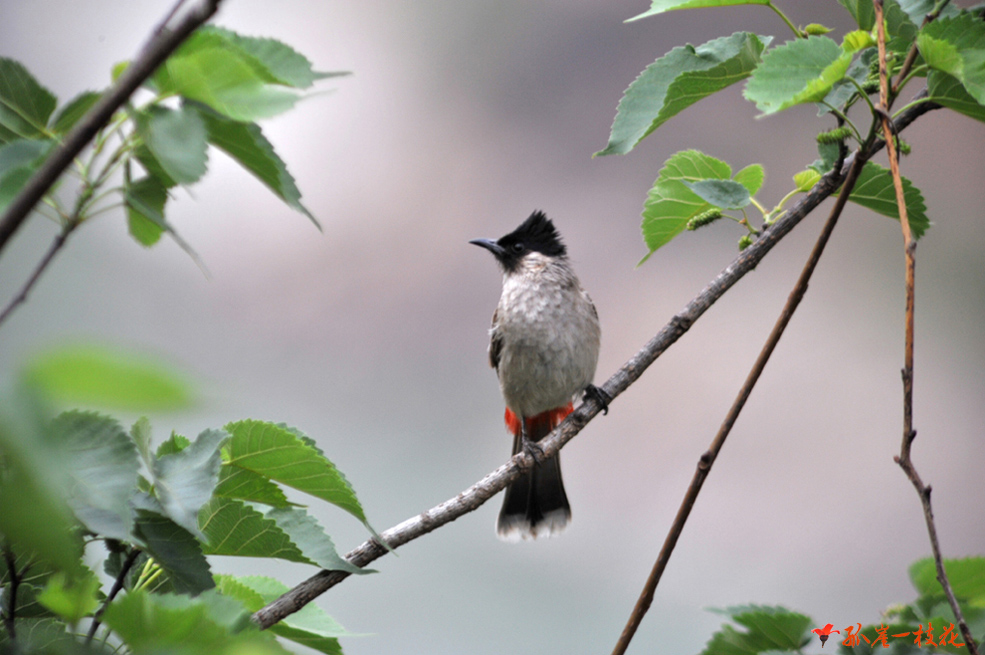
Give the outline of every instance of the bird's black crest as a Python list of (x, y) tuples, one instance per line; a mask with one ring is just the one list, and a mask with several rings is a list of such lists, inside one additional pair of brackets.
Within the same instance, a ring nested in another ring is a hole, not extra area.
[(497, 243), (508, 252), (516, 252), (518, 244), (522, 245), (524, 251), (535, 251), (551, 257), (566, 257), (566, 248), (561, 240), (560, 235), (552, 222), (543, 212), (538, 210), (533, 212), (517, 229), (499, 239)]

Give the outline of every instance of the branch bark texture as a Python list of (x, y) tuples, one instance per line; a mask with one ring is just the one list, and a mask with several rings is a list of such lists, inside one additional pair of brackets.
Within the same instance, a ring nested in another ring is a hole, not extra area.
[[(627, 362), (601, 386), (613, 401), (640, 377), (653, 362), (686, 332), (697, 319), (748, 272), (754, 269), (767, 253), (806, 216), (840, 187), (854, 159), (850, 157), (840, 170), (829, 172), (802, 198), (720, 273)], [(522, 451), (510, 460), (458, 495), (381, 533), (380, 537), (393, 549), (428, 533), (474, 510), (534, 465), (533, 458)], [(262, 628), (267, 628), (293, 613), (349, 576), (346, 572), (322, 570), (255, 613), (252, 618)], [(603, 409), (595, 400), (588, 400), (577, 407), (554, 432), (539, 443), (546, 456), (553, 456)], [(375, 539), (370, 539), (348, 553), (344, 558), (355, 566), (364, 567), (389, 551)], [(940, 106), (925, 101), (907, 109), (895, 121), (896, 130), (902, 130), (921, 115)], [(870, 156), (883, 146), (876, 144)]]
[[(186, 12), (180, 22), (172, 30), (166, 27), (166, 21), (157, 28), (138, 56), (124, 72), (117, 81), (76, 125), (31, 178), (8, 207), (0, 222), (0, 253), (36, 205), (82, 150), (111, 119), (113, 115), (154, 71), (163, 63), (192, 32), (210, 19), (217, 11), (221, 0), (204, 0), (201, 4)], [(174, 8), (169, 14), (169, 18), (174, 14)]]

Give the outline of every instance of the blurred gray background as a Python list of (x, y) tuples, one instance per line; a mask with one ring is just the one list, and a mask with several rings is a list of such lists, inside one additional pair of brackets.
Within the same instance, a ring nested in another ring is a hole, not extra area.
[[(486, 360), (487, 324), (499, 295), (500, 277), (492, 258), (466, 241), (505, 234), (537, 207), (555, 219), (604, 322), (598, 383), (606, 379), (735, 256), (739, 229), (723, 223), (676, 240), (639, 268), (641, 205), (664, 160), (679, 149), (698, 148), (735, 166), (764, 163), (768, 181), (758, 197), (770, 207), (793, 186), (789, 177), (816, 158), (813, 133), (831, 127), (806, 106), (758, 121), (737, 85), (671, 120), (628, 156), (590, 159), (604, 145), (620, 94), (644, 67), (673, 47), (746, 30), (789, 38), (776, 15), (762, 7), (678, 12), (629, 24), (622, 21), (647, 9), (645, 0), (347, 2), (226, 0), (216, 22), (245, 34), (280, 38), (308, 56), (320, 70), (352, 70), (355, 76), (321, 83), (322, 93), (263, 126), (325, 229), (322, 234), (219, 152), (211, 151), (208, 177), (169, 205), (169, 218), (211, 271), (208, 279), (171, 240), (146, 251), (128, 237), (121, 212), (106, 214), (80, 229), (0, 335), (0, 369), (7, 380), (30, 353), (68, 339), (86, 338), (155, 352), (195, 376), (203, 399), (195, 411), (151, 416), (159, 440), (173, 429), (188, 435), (246, 416), (290, 423), (313, 435), (354, 484), (376, 529), (387, 528), (459, 492), (507, 459), (509, 446), (496, 379)], [(903, 297), (901, 235), (896, 222), (849, 206), (796, 316), (708, 479), (631, 652), (698, 652), (722, 620), (705, 608), (747, 603), (783, 604), (840, 627), (876, 621), (887, 604), (914, 598), (905, 569), (930, 551), (917, 495), (892, 459), (900, 442)], [(500, 499), (376, 563), (380, 574), (347, 581), (316, 601), (359, 637), (343, 641), (348, 653), (607, 653), (620, 632), (692, 475), (777, 315), (820, 228), (830, 200), (791, 235), (562, 453), (574, 521), (562, 538), (535, 543), (502, 544), (492, 530)], [(905, 132), (915, 151), (902, 170), (923, 190), (934, 225), (917, 250), (916, 466), (932, 488), (941, 542), (947, 557), (985, 551), (983, 440), (985, 409), (983, 168), (985, 129), (968, 118), (938, 110)], [(110, 66), (134, 55), (170, 1), (3, 1), (0, 53), (21, 61), (62, 100), (108, 84)], [(14, 295), (56, 232), (36, 215), (0, 260), (0, 299)], [(848, 16), (835, 1), (782, 0), (791, 20), (849, 30)], [(214, 560), (215, 570), (276, 575), (292, 585), (315, 572), (308, 567), (227, 559)], [(343, 553), (366, 538), (364, 529), (340, 510), (312, 507)]]

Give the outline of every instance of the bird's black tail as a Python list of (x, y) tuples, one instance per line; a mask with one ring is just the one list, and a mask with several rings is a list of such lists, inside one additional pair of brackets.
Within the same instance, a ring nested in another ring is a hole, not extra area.
[[(506, 541), (516, 541), (558, 534), (570, 521), (571, 511), (562, 480), (559, 455), (539, 463), (528, 473), (511, 483), (506, 489), (502, 508), (497, 523), (497, 532), (500, 538)], [(525, 420), (528, 438), (535, 443), (547, 436), (574, 408), (569, 405), (549, 411)], [(506, 424), (514, 434), (513, 455), (517, 454), (522, 448), (519, 420), (511, 410), (506, 409)]]

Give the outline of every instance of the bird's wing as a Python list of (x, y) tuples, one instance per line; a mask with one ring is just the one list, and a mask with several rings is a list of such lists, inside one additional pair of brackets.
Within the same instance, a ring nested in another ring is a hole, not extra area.
[(489, 356), (490, 366), (498, 370), (498, 366), (500, 358), (500, 354), (502, 347), (502, 336), (498, 329), (498, 308), (494, 313), (492, 319), (492, 326), (490, 330), (490, 335)]

